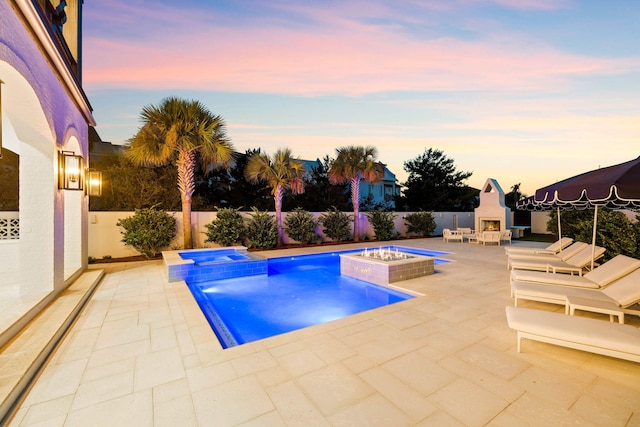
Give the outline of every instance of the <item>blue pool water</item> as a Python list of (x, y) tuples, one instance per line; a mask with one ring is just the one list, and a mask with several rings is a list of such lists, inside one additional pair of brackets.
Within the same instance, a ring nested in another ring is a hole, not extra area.
[[(388, 288), (340, 275), (340, 254), (361, 252), (361, 250), (346, 251), (289, 257), (273, 258), (268, 260), (268, 274), (199, 282), (187, 281), (188, 285), (224, 348), (233, 346), (345, 317), (352, 314), (412, 298), (412, 296)], [(446, 253), (401, 247), (400, 251), (430, 256), (438, 256)], [(447, 261), (436, 259), (436, 264)]]

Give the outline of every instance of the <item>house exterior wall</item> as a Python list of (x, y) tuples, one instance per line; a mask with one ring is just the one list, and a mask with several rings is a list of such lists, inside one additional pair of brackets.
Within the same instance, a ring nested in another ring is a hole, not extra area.
[[(10, 150), (19, 155), (20, 208), (19, 215), (20, 238), (4, 245), (15, 248), (15, 260), (0, 259), (0, 272), (6, 271), (12, 279), (9, 283), (2, 281), (0, 286), (15, 289), (18, 295), (42, 295), (49, 300), (73, 281), (87, 265), (87, 197), (82, 192), (71, 195), (66, 191), (58, 189), (58, 151), (70, 149), (88, 159), (88, 126), (94, 124), (90, 108), (74, 74), (60, 55), (35, 4), (26, 0), (0, 2), (0, 78), (2, 82), (2, 116), (3, 150)], [(67, 235), (73, 227), (73, 237)]]

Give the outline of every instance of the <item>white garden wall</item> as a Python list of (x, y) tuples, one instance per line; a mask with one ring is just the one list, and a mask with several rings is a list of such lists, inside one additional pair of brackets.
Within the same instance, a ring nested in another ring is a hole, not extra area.
[[(122, 228), (115, 225), (119, 220), (133, 215), (133, 212), (89, 212), (88, 256), (99, 259), (108, 256), (116, 258), (139, 255), (136, 250), (122, 243)], [(474, 222), (474, 214), (465, 212), (438, 212), (434, 214), (437, 227), (433, 234), (441, 235), (444, 228), (468, 227), (472, 229)], [(202, 233), (206, 230), (205, 225), (216, 218), (216, 212), (192, 212), (192, 221), (194, 246), (198, 248), (218, 246), (211, 243), (205, 243), (206, 236)], [(177, 221), (177, 235), (168, 249), (182, 249), (182, 212), (171, 213)], [(373, 231), (365, 214), (360, 213), (360, 228), (363, 236), (373, 237)], [(406, 228), (404, 224), (404, 217), (407, 213), (401, 212), (396, 214), (396, 230), (402, 235), (406, 235)], [(324, 237), (319, 226), (317, 233)], [(319, 217), (323, 213), (313, 213), (315, 217)], [(285, 243), (290, 243), (287, 237), (285, 235)], [(243, 212), (243, 216), (248, 216), (249, 212)]]

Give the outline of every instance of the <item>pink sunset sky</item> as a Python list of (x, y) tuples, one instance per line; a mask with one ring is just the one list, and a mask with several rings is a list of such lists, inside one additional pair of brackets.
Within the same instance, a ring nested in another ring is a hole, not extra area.
[(347, 145), (375, 145), (380, 158), (402, 183), (407, 177), (402, 165), (430, 148), (439, 149), (455, 161), (458, 170), (473, 172), (467, 183), (478, 188), (489, 178), (496, 178), (505, 191), (519, 182), (524, 193), (584, 171), (629, 160), (640, 155), (640, 4), (633, 0), (602, 1), (594, 0), (489, 0), (325, 1), (321, 2), (269, 1), (186, 1), (181, 2), (114, 0), (84, 3), (83, 84), (94, 109), (100, 136), (121, 145), (138, 130), (140, 109), (172, 95), (199, 100), (226, 120), (228, 133), (237, 151), (258, 147), (268, 153), (287, 146), (300, 158), (311, 159), (333, 156), (337, 147)]

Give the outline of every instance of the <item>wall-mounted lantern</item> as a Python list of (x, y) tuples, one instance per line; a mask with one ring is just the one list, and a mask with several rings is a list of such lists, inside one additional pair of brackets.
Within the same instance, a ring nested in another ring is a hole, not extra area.
[(59, 155), (59, 188), (67, 190), (83, 190), (84, 176), (84, 169), (83, 165), (84, 161), (83, 157), (74, 153), (75, 152), (62, 151)]
[(0, 159), (2, 159), (2, 128), (3, 130), (2, 121), (2, 84), (4, 83), (1, 79), (0, 82)]
[(101, 171), (92, 170), (88, 168), (86, 173), (87, 177), (87, 194), (90, 196), (96, 196), (98, 197), (102, 195), (102, 184), (103, 180)]

